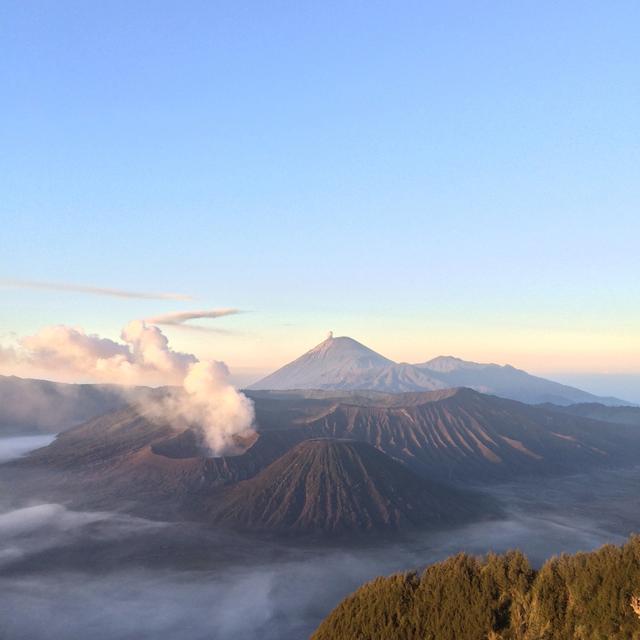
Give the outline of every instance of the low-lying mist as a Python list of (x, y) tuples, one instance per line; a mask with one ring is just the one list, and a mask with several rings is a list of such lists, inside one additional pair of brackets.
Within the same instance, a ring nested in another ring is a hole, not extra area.
[(637, 489), (640, 469), (500, 486), (493, 491), (507, 507), (507, 519), (480, 523), (446, 532), (417, 534), (401, 539), (370, 540), (366, 545), (352, 548), (296, 544), (290, 539), (259, 539), (234, 536), (196, 525), (159, 523), (110, 512), (71, 512), (62, 505), (26, 505), (18, 509), (5, 506), (0, 517), (0, 637), (5, 639), (96, 640), (170, 639), (296, 640), (307, 637), (322, 619), (345, 595), (373, 576), (424, 566), (461, 550), (477, 553), (520, 547), (536, 564), (553, 554), (592, 549), (606, 542), (620, 543), (630, 531), (640, 528)]
[(35, 449), (46, 446), (54, 440), (55, 436), (47, 434), (48, 435), (35, 435), (8, 437), (0, 437), (0, 464), (16, 458), (18, 458)]

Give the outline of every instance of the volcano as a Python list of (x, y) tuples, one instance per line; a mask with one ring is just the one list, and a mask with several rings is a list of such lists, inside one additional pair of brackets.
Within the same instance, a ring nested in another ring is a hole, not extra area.
[(395, 363), (349, 337), (334, 337), (330, 335), (327, 339), (300, 357), (250, 387), (252, 389), (284, 390), (293, 389), (355, 389), (362, 379), (377, 374)]
[(250, 386), (249, 390), (351, 390), (399, 393), (436, 390), (460, 387), (468, 387), (480, 392), (532, 404), (553, 403), (557, 405), (597, 402), (613, 406), (629, 404), (620, 399), (595, 396), (582, 390), (532, 375), (513, 366), (470, 362), (450, 356), (441, 356), (419, 364), (397, 363), (383, 356), (350, 337), (330, 337), (297, 359)]
[(487, 506), (487, 500), (471, 493), (455, 490), (421, 478), (401, 464), (365, 442), (329, 439), (312, 439), (300, 443), (257, 475), (232, 487), (222, 501), (212, 509), (212, 521), (239, 529), (332, 533), (396, 529), (408, 526), (443, 526), (480, 518), (492, 512)]

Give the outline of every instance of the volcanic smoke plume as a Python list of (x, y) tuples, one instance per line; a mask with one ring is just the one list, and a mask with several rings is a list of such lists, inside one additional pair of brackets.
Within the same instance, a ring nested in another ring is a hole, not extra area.
[(178, 392), (173, 392), (161, 402), (164, 418), (179, 427), (196, 426), (202, 430), (205, 443), (213, 455), (219, 455), (233, 453), (239, 449), (238, 440), (245, 439), (253, 433), (254, 410), (252, 401), (233, 387), (228, 381), (229, 371), (225, 363), (216, 361), (201, 361), (191, 365), (183, 382), (183, 389)]
[(146, 401), (142, 408), (149, 417), (168, 421), (177, 428), (200, 428), (205, 443), (214, 456), (232, 452), (238, 448), (238, 440), (251, 435), (254, 416), (253, 403), (229, 383), (229, 370), (225, 364), (214, 360), (200, 361), (195, 355), (174, 351), (160, 329), (141, 320), (133, 320), (122, 329), (120, 342), (87, 333), (80, 328), (64, 326), (45, 327), (36, 334), (19, 339), (16, 347), (0, 350), (0, 364), (28, 371), (50, 373), (57, 378), (111, 383), (119, 385), (174, 385), (182, 388), (169, 390), (163, 400)]

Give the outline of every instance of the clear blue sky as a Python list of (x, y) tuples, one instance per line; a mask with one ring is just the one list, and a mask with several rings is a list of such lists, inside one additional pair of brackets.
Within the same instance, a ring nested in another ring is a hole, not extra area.
[(178, 347), (200, 348), (241, 367), (278, 365), (320, 340), (328, 329), (351, 334), (397, 360), (422, 360), (440, 353), (511, 362), (539, 371), (640, 372), (640, 2), (410, 2), (33, 2), (21, 0), (0, 5), (0, 216), (2, 221), (0, 277), (193, 294), (196, 302), (135, 301), (38, 291), (3, 289), (0, 333), (33, 331), (44, 324), (69, 323), (112, 336), (130, 318), (202, 307), (238, 307), (252, 312), (215, 321), (238, 335), (204, 338), (176, 330), (170, 336)]

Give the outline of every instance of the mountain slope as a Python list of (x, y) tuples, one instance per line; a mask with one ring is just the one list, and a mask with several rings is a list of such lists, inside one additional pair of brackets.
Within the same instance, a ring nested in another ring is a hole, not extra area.
[(354, 441), (315, 439), (302, 442), (254, 477), (236, 485), (214, 510), (213, 518), (215, 522), (241, 529), (332, 533), (348, 531), (364, 531), (399, 528), (404, 525), (439, 525), (455, 523), (487, 515), (481, 498), (425, 481), (367, 443)]
[(410, 364), (403, 363), (401, 364), (393, 364), (383, 368), (362, 373), (358, 378), (353, 380), (350, 387), (355, 390), (369, 390), (383, 392), (403, 393), (415, 391), (437, 390), (447, 388), (446, 384), (432, 376), (429, 372), (420, 369)]
[(260, 389), (281, 390), (307, 388), (319, 389), (332, 388), (330, 389), (349, 388), (359, 380), (362, 375), (375, 371), (379, 371), (395, 363), (349, 337), (334, 337), (330, 335), (327, 339), (297, 359), (281, 368), (250, 387), (250, 389)]
[[(438, 379), (447, 387), (469, 387), (481, 392), (533, 404), (550, 403), (561, 405), (594, 401), (597, 397), (582, 390), (535, 376), (509, 365), (484, 364), (471, 362), (448, 356), (442, 356), (415, 366), (426, 373)], [(626, 404), (614, 398), (599, 398), (604, 404)]]
[(634, 425), (640, 426), (640, 407), (632, 406), (609, 406), (598, 403), (581, 403), (566, 406), (544, 405), (546, 408), (553, 409), (569, 414), (593, 419), (611, 423)]
[(141, 387), (133, 388), (126, 388), (113, 385), (77, 384), (58, 383), (44, 380), (25, 379), (14, 376), (0, 376), (0, 434), (17, 434), (41, 432), (54, 433), (65, 430), (82, 423), (94, 417), (122, 407), (134, 399), (153, 394), (153, 390)]
[(338, 402), (316, 417), (311, 416), (299, 421), (310, 436), (348, 438), (366, 441), (419, 472), (439, 478), (461, 481), (511, 478), (523, 474), (565, 473), (600, 465), (632, 461), (640, 443), (640, 432), (628, 426), (610, 424), (478, 393), (469, 388), (397, 395), (395, 401), (360, 403)]
[(587, 639), (627, 640), (640, 638), (640, 624), (635, 597), (640, 596), (640, 537), (634, 536), (621, 547), (606, 545), (591, 553), (564, 554), (548, 560), (536, 571), (520, 551), (510, 551), (502, 555), (490, 554), (482, 559), (461, 553), (421, 570), (373, 579), (345, 598), (325, 619), (310, 640), (346, 640), (359, 639), (376, 640), (425, 638), (443, 640), (517, 639), (522, 640), (570, 640)]
[(131, 406), (97, 418), (59, 435), (53, 443), (11, 463), (12, 469), (30, 469), (47, 474), (52, 473), (51, 490), (78, 488), (84, 505), (112, 507), (120, 500), (141, 500), (149, 506), (167, 500), (173, 502), (179, 510), (184, 500), (190, 496), (213, 491), (220, 487), (255, 475), (301, 439), (302, 435), (292, 431), (281, 433), (275, 430), (260, 434), (255, 439), (243, 443), (246, 448), (243, 454), (233, 456), (211, 457), (203, 445), (201, 436), (193, 429), (177, 432), (169, 423), (150, 419), (139, 407)]
[(482, 394), (466, 388), (401, 394), (388, 394), (336, 391), (313, 392), (311, 399), (302, 392), (249, 392), (255, 404), (257, 441), (245, 443), (246, 451), (242, 455), (213, 458), (199, 445), (198, 435), (190, 430), (178, 432), (169, 424), (148, 419), (140, 408), (130, 407), (102, 416), (62, 434), (50, 445), (14, 463), (23, 467), (33, 466), (75, 474), (105, 485), (105, 490), (121, 487), (123, 492), (153, 494), (161, 490), (168, 495), (199, 492), (252, 477), (297, 443), (314, 438), (350, 439), (366, 442), (420, 474), (442, 481), (470, 482), (511, 479), (521, 475), (563, 474), (605, 465), (635, 463), (640, 442), (640, 431), (632, 425), (612, 424), (566, 413), (554, 408), (534, 406)]

